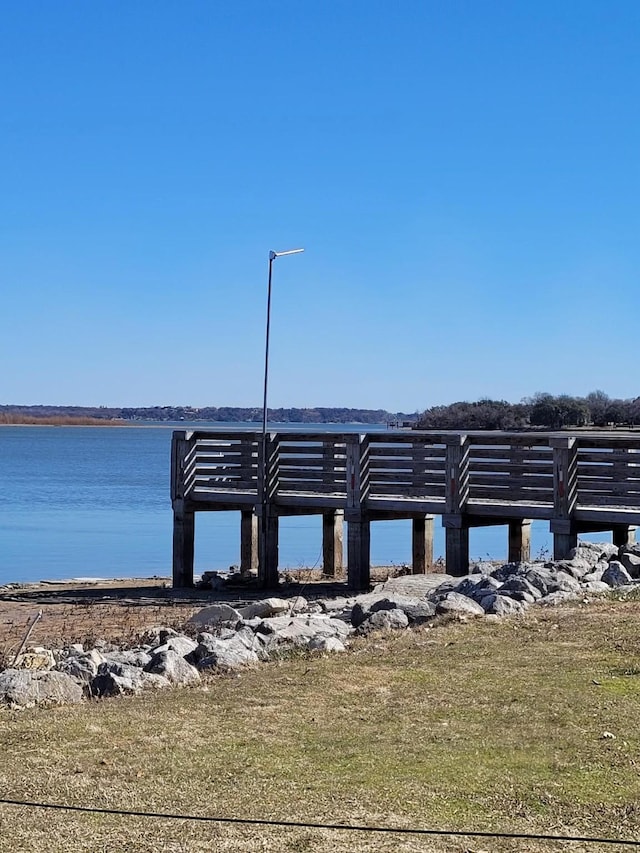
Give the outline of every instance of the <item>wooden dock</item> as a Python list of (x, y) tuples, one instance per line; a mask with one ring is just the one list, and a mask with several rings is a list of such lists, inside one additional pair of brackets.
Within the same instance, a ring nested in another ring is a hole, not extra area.
[(581, 532), (611, 531), (616, 545), (632, 541), (640, 518), (640, 434), (591, 432), (561, 433), (465, 433), (407, 432), (341, 433), (269, 432), (266, 439), (266, 478), (263, 473), (261, 432), (175, 431), (172, 437), (171, 494), (174, 516), (173, 547), (173, 581), (176, 588), (193, 586), (195, 512), (233, 510), (240, 511), (241, 571), (256, 569), (265, 588), (278, 585), (278, 529), (280, 516), (321, 514), (323, 518), (323, 565), (325, 574), (337, 578), (343, 575), (343, 522), (347, 524), (347, 578), (349, 589), (367, 589), (370, 575), (370, 524), (378, 520), (411, 519), (413, 523), (413, 572), (424, 573), (433, 561), (433, 516), (440, 516), (445, 529), (446, 571), (457, 576), (468, 572), (470, 527), (508, 524), (508, 560), (529, 560), (531, 519), (548, 520), (554, 541), (554, 559), (566, 558)]

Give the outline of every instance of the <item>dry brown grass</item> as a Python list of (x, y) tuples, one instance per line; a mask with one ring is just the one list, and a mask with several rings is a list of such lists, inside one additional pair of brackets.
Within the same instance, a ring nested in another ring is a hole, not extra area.
[[(201, 687), (53, 710), (0, 713), (0, 789), (5, 796), (130, 809), (301, 820), (640, 837), (640, 736), (635, 725), (640, 709), (640, 651), (637, 641), (640, 618), (636, 604), (605, 601), (553, 612), (534, 608), (523, 620), (483, 621), (358, 640), (349, 654), (339, 657), (296, 656), (248, 670), (236, 677), (214, 678)], [(310, 851), (508, 851), (588, 850), (586, 845), (381, 836), (297, 829), (281, 830), (132, 818), (36, 812), (16, 807), (0, 808), (0, 849), (56, 851)]]
[(0, 602), (0, 666), (13, 656), (35, 615), (42, 610), (42, 618), (35, 624), (27, 644), (57, 648), (80, 642), (87, 646), (106, 641), (121, 646), (132, 646), (147, 629), (159, 626), (181, 628), (188, 619), (202, 604), (195, 602), (134, 603), (111, 601), (101, 603), (93, 599), (88, 599), (84, 602), (52, 604), (36, 602)]
[(58, 415), (54, 416), (44, 416), (30, 415), (17, 412), (13, 413), (4, 412), (0, 414), (0, 425), (18, 425), (67, 426), (96, 426), (123, 425), (128, 423), (121, 419), (100, 418), (85, 416)]

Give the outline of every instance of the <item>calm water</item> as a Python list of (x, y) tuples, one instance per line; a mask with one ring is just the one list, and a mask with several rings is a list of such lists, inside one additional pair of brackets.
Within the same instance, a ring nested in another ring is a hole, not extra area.
[[(171, 574), (172, 518), (169, 490), (171, 426), (130, 426), (126, 427), (0, 427), (0, 583), (86, 576), (129, 577)], [(196, 516), (196, 572), (225, 568), (239, 563), (239, 513), (201, 513)], [(318, 565), (321, 560), (321, 517), (281, 518), (280, 568), (293, 568)], [(389, 521), (372, 524), (372, 563), (380, 565), (401, 564), (411, 560), (411, 526), (409, 521)], [(506, 528), (482, 528), (470, 532), (472, 558), (506, 559), (507, 539)], [(546, 523), (533, 524), (531, 553), (536, 554), (551, 546)], [(436, 518), (436, 557), (444, 552), (444, 535)], [(218, 426), (238, 429), (238, 424)], [(345, 432), (344, 424), (334, 428)]]

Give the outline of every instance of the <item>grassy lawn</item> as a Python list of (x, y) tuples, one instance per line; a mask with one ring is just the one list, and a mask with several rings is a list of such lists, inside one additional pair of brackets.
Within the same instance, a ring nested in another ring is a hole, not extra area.
[[(640, 838), (640, 613), (637, 603), (603, 600), (581, 607), (558, 610), (532, 609), (524, 619), (445, 624), (435, 628), (359, 640), (347, 655), (331, 657), (298, 656), (245, 671), (239, 676), (210, 679), (204, 686), (58, 709), (0, 713), (0, 796), (106, 807), (225, 816), (525, 832), (543, 832)], [(15, 851), (336, 851), (522, 851), (631, 849), (487, 839), (438, 839), (296, 829), (260, 828), (41, 811), (0, 806), (0, 850)]]

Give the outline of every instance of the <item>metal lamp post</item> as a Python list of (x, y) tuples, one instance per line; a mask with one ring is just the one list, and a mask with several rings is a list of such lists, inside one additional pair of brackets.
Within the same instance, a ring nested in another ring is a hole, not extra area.
[(265, 349), (264, 387), (263, 406), (262, 433), (262, 486), (263, 490), (262, 497), (262, 543), (261, 566), (264, 580), (266, 580), (267, 538), (267, 511), (269, 500), (268, 465), (266, 456), (267, 436), (267, 408), (270, 323), (273, 261), (278, 257), (305, 252), (303, 248), (298, 248), (279, 252), (271, 250), (269, 254), (267, 307), (266, 324)]

